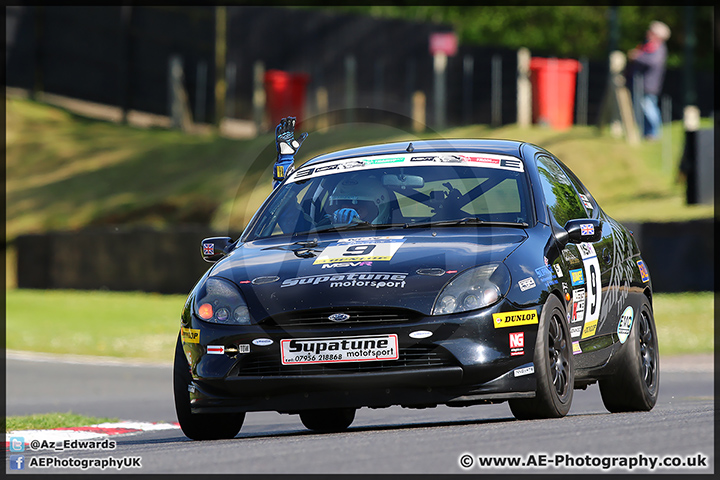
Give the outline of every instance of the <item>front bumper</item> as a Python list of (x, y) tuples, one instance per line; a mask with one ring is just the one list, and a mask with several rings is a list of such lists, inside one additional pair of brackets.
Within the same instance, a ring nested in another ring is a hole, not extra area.
[[(505, 301), (489, 309), (476, 312), (435, 317), (413, 314), (399, 320), (380, 322), (316, 325), (287, 325), (265, 324), (242, 327), (209, 324), (192, 317), (190, 328), (200, 332), (196, 343), (183, 342), (183, 348), (190, 363), (193, 381), (188, 387), (192, 413), (209, 413), (251, 411), (275, 411), (292, 413), (308, 409), (354, 407), (384, 407), (395, 405), (418, 408), (445, 404), (453, 406), (500, 402), (509, 399), (535, 396), (535, 373), (528, 373), (532, 366), (538, 324), (499, 328), (493, 326), (493, 313), (521, 310)], [(398, 338), (399, 356), (397, 360), (354, 362), (342, 364), (281, 365), (280, 341), (289, 338), (312, 338), (373, 335), (396, 334)], [(524, 347), (511, 349), (510, 334), (523, 334)], [(208, 354), (208, 346), (221, 346), (232, 353)], [(427, 338), (417, 339), (410, 335), (419, 331), (432, 332)], [(234, 353), (237, 348), (248, 353)]]

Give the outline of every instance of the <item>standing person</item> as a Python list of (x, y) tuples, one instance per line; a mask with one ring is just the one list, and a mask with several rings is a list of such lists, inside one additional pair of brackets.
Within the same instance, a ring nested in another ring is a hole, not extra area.
[(629, 51), (627, 56), (630, 61), (627, 72), (628, 84), (632, 82), (633, 76), (636, 72), (641, 74), (643, 78), (643, 98), (640, 99), (643, 113), (643, 130), (645, 139), (656, 140), (661, 135), (662, 123), (660, 111), (658, 104), (658, 97), (661, 91), (664, 77), (667, 54), (667, 48), (665, 43), (670, 37), (670, 29), (665, 23), (658, 21), (652, 21), (646, 33), (646, 42)]

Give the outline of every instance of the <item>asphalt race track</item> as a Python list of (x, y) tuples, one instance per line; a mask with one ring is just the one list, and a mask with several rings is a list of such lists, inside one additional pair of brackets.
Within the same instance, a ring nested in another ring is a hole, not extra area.
[[(604, 409), (597, 384), (576, 392), (571, 412), (563, 419), (527, 421), (514, 420), (507, 404), (413, 410), (396, 407), (375, 410), (362, 408), (348, 432), (336, 434), (315, 434), (305, 429), (298, 417), (267, 412), (249, 413), (240, 434), (233, 440), (192, 442), (177, 429), (116, 436), (117, 447), (111, 451), (26, 452), (26, 456), (39, 455), (80, 458), (115, 457), (141, 457), (142, 469), (125, 470), (121, 473), (441, 473), (654, 473), (714, 473), (714, 388), (711, 358), (705, 358), (702, 366), (691, 360), (688, 365), (662, 359), (659, 402), (651, 412), (611, 414)], [(7, 415), (70, 411), (90, 415), (151, 422), (175, 422), (170, 367), (113, 363), (69, 361), (55, 357), (30, 358), (9, 353), (7, 360)], [(649, 462), (651, 457), (671, 461), (670, 455), (708, 466), (673, 468), (657, 466), (654, 471), (640, 466), (602, 469), (614, 457), (624, 457), (628, 461)], [(526, 467), (479, 467), (480, 457), (520, 457)], [(74, 473), (73, 469), (38, 470), (34, 473)], [(464, 462), (473, 462), (467, 469), (460, 465), (461, 455)], [(567, 461), (589, 466), (567, 467)], [(559, 469), (551, 463), (562, 459)]]

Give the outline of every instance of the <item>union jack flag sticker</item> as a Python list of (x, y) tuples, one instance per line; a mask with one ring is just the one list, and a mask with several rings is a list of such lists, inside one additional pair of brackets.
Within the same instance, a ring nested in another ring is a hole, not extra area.
[(206, 255), (214, 255), (214, 244), (212, 243), (204, 243), (203, 246), (203, 254)]
[(591, 224), (581, 224), (581, 235), (585, 236), (594, 235), (594, 226)]

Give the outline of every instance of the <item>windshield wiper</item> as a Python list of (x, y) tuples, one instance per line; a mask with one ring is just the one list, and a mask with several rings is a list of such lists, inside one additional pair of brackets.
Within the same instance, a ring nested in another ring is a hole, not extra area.
[(323, 229), (319, 230), (313, 230), (312, 233), (326, 232), (343, 231), (355, 229), (366, 228), (373, 229), (396, 228), (403, 228), (408, 225), (403, 223), (381, 224), (374, 224), (364, 221), (363, 222), (353, 223), (344, 225), (332, 226), (328, 228)]
[[(313, 249), (318, 245), (317, 239), (311, 239), (313, 240), (300, 241), (290, 244), (267, 247), (263, 248), (263, 250), (285, 250), (292, 251), (298, 258), (308, 258), (316, 256), (316, 253), (319, 253), (323, 250), (317, 250)], [(299, 248), (292, 248), (297, 246)]]
[(516, 227), (525, 228), (529, 226), (526, 222), (512, 222), (490, 221), (483, 220), (476, 217), (465, 217), (461, 219), (436, 221), (422, 222), (420, 223), (406, 224), (406, 228), (427, 227), (446, 226), (469, 225), (498, 226)]

